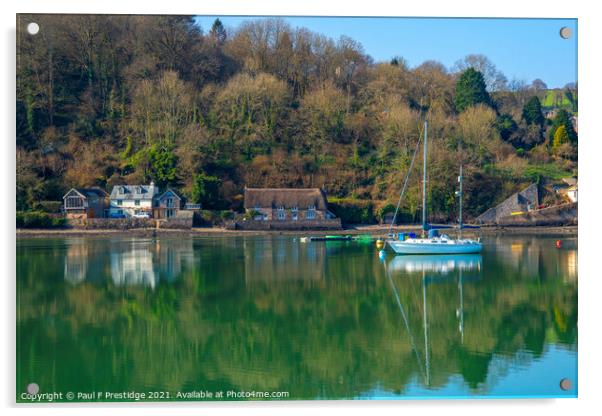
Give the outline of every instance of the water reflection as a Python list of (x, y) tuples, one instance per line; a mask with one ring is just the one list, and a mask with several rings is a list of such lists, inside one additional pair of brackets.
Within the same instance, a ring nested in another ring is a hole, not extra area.
[(479, 254), (465, 254), (463, 255), (401, 255), (393, 257), (388, 264), (388, 268), (393, 271), (404, 271), (408, 273), (426, 271), (424, 272), (450, 273), (456, 270), (481, 270), (482, 256)]
[(316, 280), (323, 279), (325, 274), (326, 244), (304, 244), (288, 238), (264, 238), (260, 239), (249, 239), (244, 241), (244, 255), (245, 279), (248, 284), (257, 281)]
[[(466, 254), (462, 255), (399, 255), (394, 257), (389, 261), (385, 262), (384, 266), (389, 282), (409, 339), (423, 377), (425, 386), (431, 387), (431, 365), (430, 361), (431, 351), (429, 343), (429, 312), (427, 298), (427, 287), (432, 284), (447, 283), (451, 280), (457, 280), (458, 295), (455, 300), (449, 299), (450, 304), (456, 302), (455, 317), (461, 344), (464, 344), (464, 287), (466, 271), (476, 271), (469, 280), (479, 279), (481, 270), (482, 258), (480, 254)], [(397, 286), (395, 276), (407, 277), (419, 275), (421, 283), (422, 317), (424, 363), (420, 361), (420, 356), (407, 315), (406, 307), (402, 303)]]
[(161, 241), (157, 239), (137, 239), (126, 241), (121, 240), (97, 241), (86, 239), (74, 239), (68, 242), (67, 254), (65, 258), (64, 273), (65, 280), (72, 284), (77, 284), (85, 281), (102, 282), (109, 273), (112, 282), (117, 286), (144, 286), (153, 289), (160, 281), (173, 282), (183, 271), (186, 266), (190, 266), (194, 260), (194, 253), (191, 239)]
[(373, 397), (384, 393), (391, 396), (502, 395), (521, 387), (519, 394), (574, 395), (576, 391), (558, 392), (557, 376), (569, 377), (576, 372), (577, 323), (577, 246), (567, 243), (557, 250), (554, 238), (508, 237), (486, 239), (482, 255), (442, 256), (391, 256), (381, 263), (376, 247), (349, 242), (319, 242), (303, 244), (288, 236), (247, 238), (102, 238), (17, 240), (18, 340), (18, 383), (34, 381), (66, 391), (88, 390), (191, 390), (200, 388), (268, 391), (289, 390), (293, 399)]

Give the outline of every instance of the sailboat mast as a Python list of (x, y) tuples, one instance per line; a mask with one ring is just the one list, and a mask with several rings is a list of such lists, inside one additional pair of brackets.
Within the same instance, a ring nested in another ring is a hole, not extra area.
[(460, 165), (459, 187), (459, 237), (462, 238), (463, 218), (462, 206), (463, 198), (463, 167), (464, 166)]
[(423, 190), (422, 213), (422, 227), (425, 232), (427, 230), (426, 215), (427, 217), (426, 204), (426, 192), (427, 170), (427, 133), (428, 123), (429, 122), (425, 121), (424, 126), (424, 140), (423, 163)]

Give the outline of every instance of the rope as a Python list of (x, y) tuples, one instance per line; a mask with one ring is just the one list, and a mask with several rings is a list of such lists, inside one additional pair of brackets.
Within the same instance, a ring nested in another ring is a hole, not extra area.
[(404, 181), (403, 187), (397, 204), (393, 219), (389, 227), (388, 234), (390, 234), (394, 223), (396, 222), (396, 218), (398, 213), (403, 196), (405, 192), (410, 175), (417, 155), (422, 138), (422, 131), (419, 136), (419, 139), (416, 145), (416, 148), (409, 168), (406, 177)]

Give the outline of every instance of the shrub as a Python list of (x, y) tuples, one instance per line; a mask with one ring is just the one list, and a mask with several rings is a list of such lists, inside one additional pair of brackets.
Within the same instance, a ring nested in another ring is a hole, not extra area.
[(234, 212), (229, 210), (222, 210), (224, 211), (220, 211), (219, 214), (220, 219), (225, 220), (229, 220), (234, 218)]
[(234, 212), (229, 210), (216, 211), (212, 210), (201, 210), (197, 213), (198, 217), (194, 224), (201, 226), (211, 226), (220, 225), (224, 223), (224, 221), (229, 220), (234, 218)]
[(378, 218), (381, 222), (383, 221), (386, 214), (390, 213), (394, 213), (396, 208), (393, 204), (389, 203), (384, 205), (378, 210), (378, 215), (377, 213)]
[(17, 212), (16, 217), (16, 224), (17, 228), (56, 228), (65, 226), (66, 222), (64, 218), (52, 216), (47, 213), (38, 211), (28, 211), (24, 212)]
[(243, 219), (248, 220), (252, 220), (255, 216), (260, 215), (262, 215), (262, 213), (258, 211), (254, 210), (250, 210), (244, 213), (246, 214), (243, 215)]
[(35, 203), (34, 202), (33, 208), (34, 206), (34, 210), (49, 213), (60, 213), (63, 202), (61, 201), (40, 201)]
[(347, 198), (329, 198), (329, 208), (343, 223), (352, 224), (373, 224), (377, 222), (374, 212), (374, 205), (372, 201)]

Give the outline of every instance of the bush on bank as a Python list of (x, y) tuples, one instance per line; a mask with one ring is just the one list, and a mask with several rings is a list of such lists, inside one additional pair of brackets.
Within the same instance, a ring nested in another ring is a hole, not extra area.
[(64, 218), (56, 217), (44, 212), (38, 211), (18, 211), (16, 214), (16, 224), (17, 228), (58, 228), (66, 226), (66, 221)]

